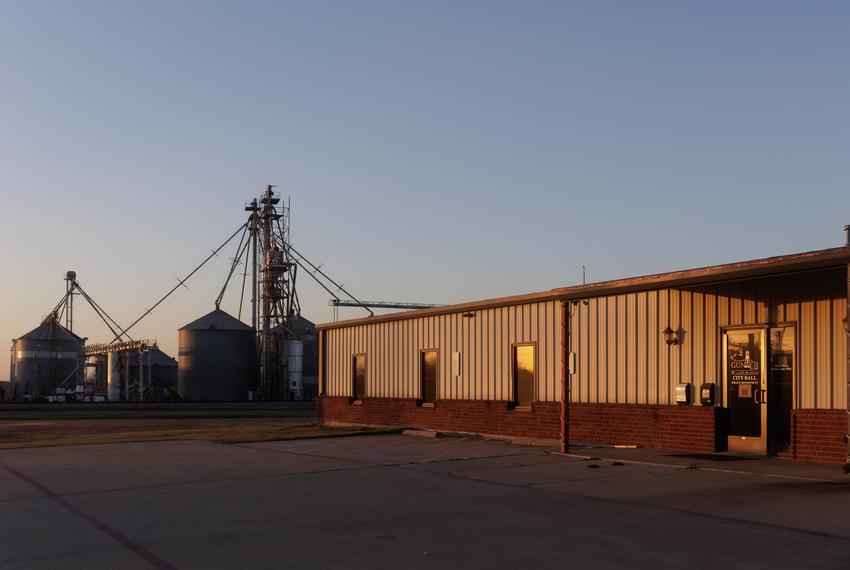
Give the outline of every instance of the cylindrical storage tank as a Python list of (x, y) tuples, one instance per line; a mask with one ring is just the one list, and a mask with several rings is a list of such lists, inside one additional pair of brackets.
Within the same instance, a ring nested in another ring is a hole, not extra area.
[(39, 401), (55, 395), (57, 388), (64, 388), (72, 391), (76, 388), (78, 377), (82, 368), (82, 349), (85, 342), (60, 324), (52, 315), (38, 327), (14, 341), (14, 383), (11, 387), (12, 397), (18, 401)]
[(120, 364), (118, 352), (108, 352), (107, 357), (107, 401), (120, 401), (122, 396), (121, 391), (123, 370)]
[(16, 401), (15, 393), (17, 385), (16, 380), (16, 368), (15, 355), (16, 341), (13, 339), (10, 351), (10, 377), (9, 388), (5, 397), (6, 400), (11, 401)]
[(222, 402), (247, 400), (249, 391), (255, 392), (257, 383), (257, 366), (256, 339), (254, 331), (247, 325), (223, 311), (216, 310), (179, 329), (178, 376), (178, 393), (181, 399), (188, 401), (199, 401)]
[(303, 365), (304, 343), (300, 340), (287, 340), (288, 383), (288, 390), (290, 395), (289, 400), (303, 400)]

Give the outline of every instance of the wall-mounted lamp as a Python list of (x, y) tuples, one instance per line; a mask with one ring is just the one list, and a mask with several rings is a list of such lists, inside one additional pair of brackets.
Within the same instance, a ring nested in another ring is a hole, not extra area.
[(464, 312), (463, 314), (462, 312), (462, 317), (467, 318), (473, 318), (475, 317), (475, 313), (473, 312)]
[(845, 332), (849, 337), (850, 335), (850, 322), (848, 322), (848, 318), (846, 317), (842, 319), (842, 321)]
[(669, 326), (667, 326), (663, 333), (665, 341), (668, 346), (675, 345), (679, 344), (678, 333)]

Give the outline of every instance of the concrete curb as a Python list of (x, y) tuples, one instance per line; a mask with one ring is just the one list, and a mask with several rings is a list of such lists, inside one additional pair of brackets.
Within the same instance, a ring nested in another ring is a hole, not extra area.
[(441, 432), (430, 430), (407, 429), (402, 431), (402, 435), (408, 436), (430, 438), (435, 438), (442, 437), (445, 435)]

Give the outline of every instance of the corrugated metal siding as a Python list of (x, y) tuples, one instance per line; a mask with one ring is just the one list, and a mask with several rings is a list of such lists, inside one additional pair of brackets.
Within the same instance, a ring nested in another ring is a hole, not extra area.
[[(419, 354), (422, 349), (438, 349), (438, 399), (478, 399), (507, 400), (511, 398), (510, 372), (511, 348), (514, 343), (536, 342), (537, 376), (537, 399), (543, 401), (557, 401), (560, 395), (560, 310), (558, 302), (550, 301), (474, 311), (474, 318), (464, 318), (460, 313), (345, 327), (325, 331), (325, 340), (327, 369), (325, 373), (326, 393), (331, 396), (350, 396), (352, 392), (352, 356), (357, 353), (365, 353), (367, 360), (366, 397), (419, 398)], [(461, 375), (455, 378), (451, 373), (452, 352), (461, 352)]]
[[(771, 321), (796, 323), (798, 343), (797, 351), (796, 408), (846, 408), (847, 344), (842, 322), (847, 313), (847, 274), (844, 267), (812, 272), (717, 285), (594, 298), (573, 307), (573, 319), (578, 323), (571, 338), (571, 350), (577, 353), (577, 372), (573, 379), (572, 400), (582, 402), (660, 404), (673, 403), (676, 383), (691, 382), (695, 389), (704, 382), (721, 382), (720, 328), (724, 326), (760, 324)], [(682, 344), (667, 347), (661, 332), (668, 325), (683, 332)]]
[[(839, 268), (710, 286), (660, 290), (593, 298), (572, 306), (571, 348), (576, 354), (576, 373), (572, 379), (571, 400), (581, 402), (671, 404), (676, 383), (721, 382), (720, 330), (724, 326), (785, 322), (797, 324), (795, 408), (846, 408), (847, 346), (842, 321), (846, 314), (846, 269)], [(510, 400), (511, 346), (519, 342), (536, 342), (538, 401), (557, 401), (560, 394), (560, 303), (552, 301), (478, 310), (472, 319), (452, 314), (331, 329), (325, 332), (327, 395), (346, 396), (351, 394), (352, 354), (367, 353), (367, 396), (407, 398), (419, 397), (419, 353), (422, 348), (438, 349), (438, 398)], [(667, 347), (661, 331), (667, 326), (684, 331), (682, 345)], [(451, 360), (453, 351), (461, 352), (461, 376), (452, 377)]]

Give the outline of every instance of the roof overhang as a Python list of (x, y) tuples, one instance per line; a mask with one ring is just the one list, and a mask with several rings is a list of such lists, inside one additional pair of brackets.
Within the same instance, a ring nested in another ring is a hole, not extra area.
[(850, 263), (850, 246), (841, 247), (692, 269), (627, 278), (555, 289), (535, 293), (490, 299), (420, 310), (404, 311), (381, 315), (320, 324), (315, 327), (321, 330), (447, 314), (553, 300), (570, 300), (673, 287), (683, 287), (737, 280), (841, 266)]

